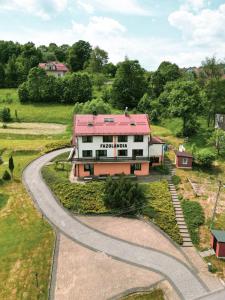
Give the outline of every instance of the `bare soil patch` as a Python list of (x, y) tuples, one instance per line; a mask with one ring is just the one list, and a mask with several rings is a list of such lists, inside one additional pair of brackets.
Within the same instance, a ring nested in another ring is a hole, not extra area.
[(37, 135), (50, 135), (61, 134), (65, 132), (66, 130), (66, 125), (59, 124), (53, 123), (22, 123), (24, 122), (18, 123), (7, 123), (7, 128), (3, 128), (3, 123), (0, 122), (0, 133), (16, 134)]

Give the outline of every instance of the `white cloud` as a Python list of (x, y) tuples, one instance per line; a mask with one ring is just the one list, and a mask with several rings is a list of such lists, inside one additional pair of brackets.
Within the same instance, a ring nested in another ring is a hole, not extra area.
[(181, 6), (183, 9), (192, 10), (196, 12), (199, 11), (199, 10), (204, 8), (207, 3), (206, 4), (206, 0), (188, 0)]
[(50, 20), (51, 16), (62, 11), (67, 8), (68, 1), (66, 0), (47, 0), (49, 1), (41, 0), (8, 0), (6, 1), (4, 0), (0, 2), (0, 9), (5, 10), (13, 10), (27, 13), (38, 16), (45, 20)]
[(199, 45), (209, 47), (212, 45), (216, 48), (219, 47), (225, 43), (225, 4), (221, 4), (217, 9), (202, 9), (196, 13), (194, 13), (182, 7), (178, 10), (170, 14), (168, 19), (170, 24), (180, 30), (182, 34), (184, 39), (188, 42), (189, 45)]
[(93, 12), (97, 10), (100, 11), (109, 12), (113, 12), (130, 15), (138, 15), (147, 16), (151, 15), (151, 12), (140, 5), (137, 0), (78, 0), (77, 2), (79, 6), (83, 8), (86, 12), (91, 13), (95, 13)]

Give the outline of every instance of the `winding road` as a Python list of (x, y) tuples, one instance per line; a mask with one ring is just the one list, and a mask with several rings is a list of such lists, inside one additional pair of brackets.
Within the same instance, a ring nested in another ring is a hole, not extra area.
[(55, 151), (47, 154), (35, 160), (27, 166), (23, 173), (23, 182), (38, 207), (43, 214), (49, 221), (53, 225), (70, 238), (86, 247), (96, 251), (100, 251), (118, 260), (157, 272), (166, 277), (176, 290), (181, 299), (190, 300), (200, 298), (202, 299), (210, 293), (206, 286), (192, 270), (182, 262), (175, 258), (162, 252), (158, 251), (109, 236), (92, 228), (89, 227), (70, 215), (70, 213), (63, 208), (56, 199), (42, 178), (41, 171), (42, 167), (55, 157), (71, 150), (68, 148)]

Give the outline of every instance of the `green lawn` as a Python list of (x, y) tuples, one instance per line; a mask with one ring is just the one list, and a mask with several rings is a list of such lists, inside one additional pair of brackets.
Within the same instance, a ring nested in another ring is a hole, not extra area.
[(139, 293), (135, 293), (125, 297), (121, 298), (121, 300), (164, 300), (163, 291), (159, 289), (156, 289), (151, 292)]
[[(34, 206), (32, 201), (26, 191), (21, 182), (21, 173), (24, 166), (39, 154), (34, 151), (24, 151), (14, 154), (15, 169), (13, 181), (6, 182), (0, 186), (1, 190), (0, 197), (0, 265), (0, 299), (48, 299), (48, 288), (53, 247), (55, 238), (50, 225), (45, 222)], [(0, 177), (7, 167), (7, 163), (10, 151), (6, 149), (3, 154), (3, 158), (5, 162), (0, 168)], [(38, 280), (38, 286), (36, 280), (36, 275)]]
[[(73, 112), (73, 105), (53, 104), (21, 104), (18, 98), (17, 89), (0, 89), (0, 111), (4, 107), (10, 108), (12, 118), (15, 119), (15, 110), (17, 110), (18, 117), (21, 122), (37, 122), (52, 123), (71, 124), (72, 120)], [(7, 95), (11, 100), (12, 98), (12, 103), (6, 103), (8, 102), (3, 103), (3, 99), (5, 99)]]

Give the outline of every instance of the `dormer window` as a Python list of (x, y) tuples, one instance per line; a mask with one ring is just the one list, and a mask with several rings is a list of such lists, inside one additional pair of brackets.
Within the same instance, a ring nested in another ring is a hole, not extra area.
[(113, 123), (114, 121), (114, 119), (112, 118), (104, 118), (104, 122), (107, 123)]

